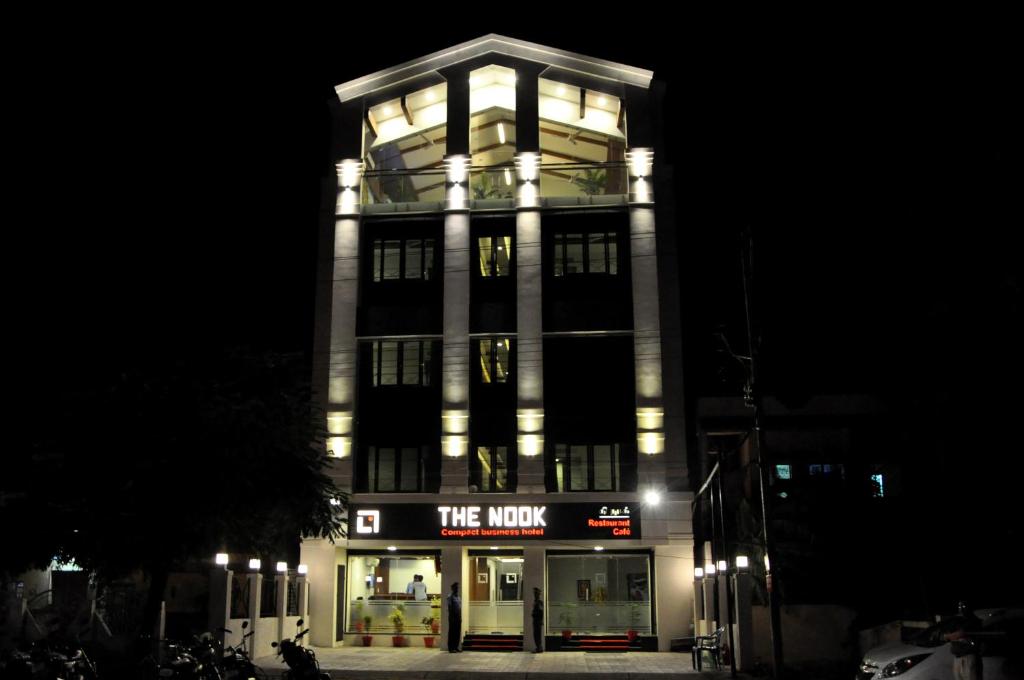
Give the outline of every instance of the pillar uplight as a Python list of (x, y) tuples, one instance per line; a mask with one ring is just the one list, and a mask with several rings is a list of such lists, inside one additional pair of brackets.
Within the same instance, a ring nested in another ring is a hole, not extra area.
[(701, 580), (704, 576), (704, 572), (703, 568), (699, 567), (694, 567), (694, 580)]
[(280, 561), (276, 563), (276, 570), (280, 573), (284, 573), (288, 571), (288, 566), (286, 562)]
[(257, 558), (250, 558), (248, 565), (250, 570), (254, 571), (258, 571), (261, 567), (261, 560)]
[(227, 553), (216, 553), (215, 558), (215, 564), (220, 566), (224, 566), (228, 565), (229, 557)]
[(737, 555), (735, 559), (736, 567), (740, 570), (749, 568), (749, 563), (747, 555)]
[(300, 575), (307, 575), (308, 573), (308, 565), (306, 564), (299, 564), (297, 567), (297, 573)]

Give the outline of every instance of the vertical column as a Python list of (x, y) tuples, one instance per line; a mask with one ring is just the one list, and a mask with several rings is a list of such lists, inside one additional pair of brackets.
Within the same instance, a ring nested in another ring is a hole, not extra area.
[(685, 616), (685, 612), (691, 609), (691, 601), (696, 601), (693, 579), (692, 547), (684, 544), (655, 546), (654, 567), (657, 579), (655, 598), (658, 640), (658, 651), (670, 651), (670, 641), (674, 638), (689, 636), (689, 622)]
[(754, 661), (754, 640), (752, 614), (752, 594), (753, 586), (751, 574), (745, 569), (738, 569), (734, 576), (735, 609), (734, 622), (734, 638), (736, 649), (732, 651), (735, 654), (737, 669), (744, 671), (751, 669)]
[(331, 475), (341, 490), (351, 490), (353, 470), (352, 454), (357, 362), (356, 319), (358, 287), (359, 225), (359, 183), (361, 164), (355, 160), (345, 160), (337, 165), (338, 181), (338, 195), (336, 208), (333, 273), (327, 418), (326, 428), (330, 436), (327, 443), (329, 453), (335, 460)]
[(262, 646), (269, 648), (270, 641), (265, 639), (263, 633), (260, 629), (259, 624), (261, 617), (261, 601), (263, 574), (256, 572), (248, 575), (249, 605), (249, 631), (253, 632), (250, 648), (254, 659), (262, 653)]
[(469, 587), (468, 578), (468, 563), (466, 559), (466, 550), (461, 546), (446, 546), (442, 549), (441, 562), (441, 579), (442, 583), (440, 645), (441, 649), (447, 649), (447, 643), (450, 624), (447, 599), (452, 583), (459, 582), (459, 592), (462, 599), (462, 627), (458, 633), (459, 641), (463, 639), (469, 615), (468, 598)]
[[(279, 573), (275, 576), (276, 586), (276, 597), (277, 635), (279, 641), (285, 637), (285, 623), (287, 611), (288, 574), (286, 573)], [(290, 628), (288, 631), (289, 636), (293, 632)]]
[(652, 153), (646, 149), (633, 149), (626, 155), (629, 162), (629, 211), (632, 284), (637, 421), (638, 473), (638, 488), (664, 487), (665, 472), (664, 454), (664, 418), (662, 384), (661, 342), (655, 235), (655, 215), (650, 180), (652, 168)]
[[(524, 600), (523, 615), (524, 649), (534, 650), (534, 644), (532, 632), (533, 621), (532, 617), (533, 597), (533, 588), (540, 588), (542, 592), (542, 601), (547, 602), (547, 596), (545, 582), (545, 549), (541, 547), (529, 546), (524, 548), (523, 553), (524, 560), (523, 567), (523, 586), (522, 590)], [(543, 635), (548, 635), (546, 620), (543, 629)]]
[(460, 155), (446, 157), (447, 173), (444, 236), (444, 272), (442, 390), (442, 493), (465, 493), (468, 487), (469, 390), (470, 367), (469, 355), (470, 220), (467, 197), (468, 175), (468, 158)]
[(539, 175), (538, 170), (539, 156), (531, 151), (517, 154), (516, 272), (517, 280), (517, 342), (516, 346), (518, 478), (518, 493), (541, 493), (545, 491), (544, 468), (544, 413), (543, 396), (542, 277), (541, 216), (539, 210)]
[(300, 562), (307, 565), (308, 569), (307, 581), (309, 586), (308, 618), (306, 627), (310, 628), (310, 643), (316, 646), (333, 647), (335, 642), (336, 610), (336, 548), (328, 539), (303, 539), (300, 546)]
[(232, 571), (218, 567), (211, 570), (209, 582), (208, 617), (207, 629), (224, 645), (225, 641), (225, 634), (218, 629), (228, 627), (230, 616)]

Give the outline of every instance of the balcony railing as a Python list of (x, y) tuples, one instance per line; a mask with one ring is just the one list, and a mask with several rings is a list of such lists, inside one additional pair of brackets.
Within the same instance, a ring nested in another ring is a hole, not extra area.
[[(539, 167), (540, 197), (545, 205), (599, 205), (625, 202), (628, 187), (627, 164), (623, 162), (589, 164), (572, 163), (558, 164), (544, 164)], [(376, 170), (364, 172), (361, 194), (363, 209), (366, 213), (442, 211), (445, 206), (445, 172), (443, 167), (411, 170)], [(475, 209), (509, 208), (513, 206), (517, 183), (517, 172), (513, 165), (502, 166), (474, 167), (469, 169), (469, 198), (471, 207)]]

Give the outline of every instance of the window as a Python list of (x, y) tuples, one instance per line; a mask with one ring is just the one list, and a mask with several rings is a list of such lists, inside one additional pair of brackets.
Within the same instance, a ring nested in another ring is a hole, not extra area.
[(512, 241), (512, 236), (489, 236), (478, 238), (478, 242), (480, 266), (480, 276), (485, 277), (506, 277), (510, 275), (510, 264)]
[(409, 280), (430, 280), (434, 278), (434, 238), (409, 238), (407, 239), (374, 239), (373, 244), (373, 267), (372, 280), (375, 282), (404, 279)]
[(418, 492), (423, 489), (424, 467), (426, 456), (425, 447), (381, 447), (369, 446), (367, 450), (367, 492)]
[(510, 338), (479, 339), (479, 358), (481, 370), (481, 382), (485, 384), (503, 384), (509, 382), (509, 362), (511, 343)]
[(476, 455), (470, 458), (470, 485), (475, 487), (478, 492), (499, 492), (514, 491), (514, 476), (516, 464), (514, 451), (506, 446), (476, 446)]
[(778, 464), (775, 466), (776, 474), (776, 478), (780, 480), (789, 480), (792, 476), (792, 472), (790, 464)]
[(427, 340), (393, 341), (372, 341), (371, 372), (373, 386), (429, 386), (431, 382), (433, 341)]
[(555, 460), (557, 485), (558, 491), (614, 491), (620, 488), (619, 444), (595, 444), (587, 445), (565, 444), (555, 444)]
[(592, 233), (567, 233), (554, 235), (554, 255), (553, 260), (555, 277), (583, 274), (601, 274), (616, 275), (618, 271), (617, 236), (616, 232), (594, 232)]
[(872, 490), (872, 496), (878, 498), (884, 497), (885, 493), (884, 480), (883, 474), (871, 474), (870, 478)]

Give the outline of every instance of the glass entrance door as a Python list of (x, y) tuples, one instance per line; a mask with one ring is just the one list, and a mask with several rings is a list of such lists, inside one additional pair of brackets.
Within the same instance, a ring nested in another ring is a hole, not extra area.
[(467, 628), (470, 633), (514, 635), (523, 633), (523, 556), (519, 553), (482, 555), (470, 553), (470, 581), (468, 589), (469, 613)]

